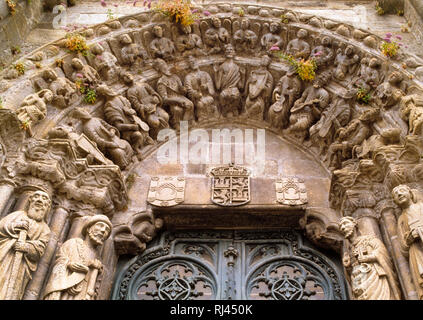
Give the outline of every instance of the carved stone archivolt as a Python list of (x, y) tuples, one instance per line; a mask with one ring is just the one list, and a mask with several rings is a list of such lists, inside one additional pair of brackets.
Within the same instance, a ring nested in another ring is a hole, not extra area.
[[(33, 280), (22, 278), (22, 287), (14, 293), (16, 297), (41, 298), (57, 244), (82, 237), (83, 216), (107, 215), (113, 224), (112, 238), (104, 243), (104, 273), (98, 278), (99, 298), (107, 298), (110, 289), (100, 277), (112, 277), (116, 255), (141, 253), (163, 225), (163, 221), (155, 217), (149, 205), (160, 207), (179, 204), (183, 201), (183, 179), (152, 180), (151, 195), (146, 195), (142, 205), (129, 197), (128, 190), (134, 193), (131, 183), (135, 168), (162, 144), (157, 139), (161, 129), (180, 130), (180, 121), (188, 121), (190, 126), (212, 127), (221, 123), (240, 123), (266, 129), (308, 153), (332, 175), (328, 206), (323, 208), (312, 206), (313, 191), (306, 195), (303, 183), (299, 181), (278, 181), (275, 187), (283, 205), (306, 207), (301, 226), (316, 245), (341, 251), (343, 237), (336, 222), (342, 217), (354, 217), (357, 234), (365, 236), (362, 242), (351, 239), (349, 255), (352, 269), (346, 272), (352, 280), (365, 274), (377, 284), (383, 280), (383, 295), (372, 295), (375, 291), (363, 283), (350, 282), (355, 299), (400, 299), (391, 276), (394, 272), (400, 281), (404, 299), (421, 298), (419, 245), (419, 201), (413, 193), (423, 192), (422, 135), (423, 86), (413, 73), (423, 65), (420, 58), (405, 52), (390, 60), (377, 51), (383, 39), (345, 24), (315, 16), (303, 15), (288, 9), (259, 5), (238, 4), (246, 16), (234, 15), (229, 4), (211, 3), (198, 8), (212, 13), (191, 26), (182, 27), (149, 12), (118, 19), (81, 31), (87, 35), (90, 52), (87, 56), (68, 52), (62, 39), (36, 50), (23, 60), (43, 58), (42, 70), (28, 70), (22, 76), (10, 68), (1, 73), (2, 107), (0, 111), (0, 213), (4, 219), (12, 219), (16, 207), (22, 212), (30, 192), (43, 189), (57, 205), (48, 224), (56, 238), (44, 243), (46, 254), (36, 256), (32, 249), (16, 251), (32, 255)], [(211, 170), (211, 202), (220, 206), (248, 205), (251, 198), (250, 172), (241, 166), (221, 166)], [(317, 66), (315, 81), (303, 81), (289, 65), (272, 54), (273, 46), (299, 59), (315, 59)], [(301, 271), (305, 281), (275, 280), (267, 283), (273, 294), (286, 299), (287, 294), (275, 289), (287, 285), (308, 296), (301, 284), (307, 281), (303, 264), (290, 264)], [(373, 260), (365, 267), (356, 252), (367, 246), (386, 263), (383, 276)], [(191, 293), (192, 283), (183, 282), (176, 271), (160, 287), (160, 294), (175, 297), (169, 287), (179, 284)], [(409, 188), (410, 201), (401, 202), (399, 192)], [(407, 58), (415, 61), (414, 67), (402, 68)], [(185, 265), (195, 272), (202, 269), (195, 265)], [(368, 101), (358, 98), (365, 91)], [(159, 278), (159, 269), (150, 269)], [(42, 258), (42, 262), (38, 268), (35, 262)], [(149, 183), (143, 175), (141, 183)]]

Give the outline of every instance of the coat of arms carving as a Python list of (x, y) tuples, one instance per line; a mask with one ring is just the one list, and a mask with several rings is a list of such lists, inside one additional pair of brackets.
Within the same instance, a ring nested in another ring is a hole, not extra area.
[(183, 202), (185, 193), (185, 177), (173, 177), (157, 176), (151, 178), (150, 187), (148, 195), (147, 202), (155, 206), (163, 207), (167, 207), (174, 206)]
[(216, 204), (223, 206), (237, 206), (245, 204), (250, 201), (250, 171), (246, 168), (230, 164), (230, 165), (213, 168), (210, 172), (212, 176), (212, 194), (211, 201)]
[(305, 185), (303, 180), (296, 177), (285, 177), (277, 180), (276, 183), (276, 194), (277, 202), (286, 205), (292, 205), (290, 206), (298, 205), (302, 205), (308, 203), (307, 197), (307, 193)]

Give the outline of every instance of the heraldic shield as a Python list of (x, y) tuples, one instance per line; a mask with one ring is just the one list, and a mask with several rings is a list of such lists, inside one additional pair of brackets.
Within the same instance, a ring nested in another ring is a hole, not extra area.
[(237, 206), (245, 204), (250, 201), (250, 171), (246, 168), (230, 164), (230, 165), (213, 168), (210, 172), (212, 176), (212, 194), (211, 201), (216, 204), (223, 206)]

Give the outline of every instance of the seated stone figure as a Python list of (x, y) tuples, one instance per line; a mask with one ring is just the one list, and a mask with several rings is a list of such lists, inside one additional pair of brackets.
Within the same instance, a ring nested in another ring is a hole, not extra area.
[(55, 71), (51, 68), (47, 68), (42, 71), (40, 77), (35, 81), (34, 85), (37, 90), (49, 89), (53, 95), (52, 103), (54, 106), (62, 109), (67, 107), (71, 104), (77, 101), (79, 96), (77, 92), (77, 88), (75, 84), (68, 79), (64, 77), (58, 77)]
[(106, 101), (103, 107), (105, 118), (106, 121), (118, 129), (122, 138), (130, 142), (138, 157), (141, 158), (141, 151), (143, 146), (149, 144), (154, 144), (154, 142), (148, 134), (149, 130), (149, 126), (138, 117), (135, 110), (131, 106), (131, 102), (123, 96), (116, 93), (106, 85), (102, 85), (97, 88), (97, 92), (100, 97), (104, 97)]
[(324, 36), (321, 40), (321, 45), (319, 45), (313, 48), (311, 52), (310, 57), (315, 59), (316, 63), (318, 67), (326, 67), (330, 65), (330, 64), (333, 60), (335, 56), (334, 50), (331, 46), (331, 38), (327, 36)]
[(301, 82), (297, 76), (296, 71), (294, 67), (290, 67), (290, 68), (285, 75), (281, 77), (273, 92), (272, 98), (273, 102), (269, 109), (268, 115), (268, 119), (271, 126), (277, 129), (283, 128), (287, 127), (290, 111), (295, 101), (295, 100), (299, 98), (302, 90), (302, 86)]
[(204, 41), (211, 49), (206, 53), (210, 54), (214, 54), (219, 53), (223, 51), (223, 47), (230, 42), (230, 37), (228, 32), (226, 28), (222, 27), (220, 19), (217, 17), (213, 17), (211, 20), (212, 25), (210, 27), (205, 33), (204, 37)]
[(291, 110), (291, 114), (289, 120), (289, 126), (286, 133), (295, 133), (300, 135), (303, 141), (307, 135), (309, 129), (316, 120), (320, 118), (322, 112), (328, 105), (330, 101), (330, 96), (326, 89), (322, 88), (331, 80), (331, 72), (326, 72), (316, 77), (312, 85), (305, 89), (300, 99), (296, 100)]
[(310, 46), (305, 40), (308, 34), (306, 30), (304, 29), (299, 29), (297, 33), (297, 38), (290, 41), (289, 42), (287, 46), (286, 52), (296, 58), (301, 58), (306, 59), (309, 57), (310, 53)]
[(409, 133), (411, 135), (422, 135), (423, 133), (422, 128), (423, 130), (423, 97), (418, 94), (412, 94), (414, 95), (409, 95), (402, 98), (400, 104), (400, 114), (404, 121), (408, 121)]
[(241, 24), (241, 29), (236, 31), (233, 36), (236, 50), (246, 52), (253, 52), (258, 38), (255, 32), (249, 29), (250, 25), (250, 23), (248, 19), (242, 19)]
[(241, 96), (240, 89), (243, 89), (244, 85), (245, 70), (241, 69), (234, 61), (235, 52), (231, 44), (228, 44), (225, 48), (225, 55), (226, 59), (220, 66), (214, 65), (215, 81), (216, 89), (220, 90), (220, 95), (219, 100), (221, 107), (222, 116), (228, 116), (226, 115), (234, 116), (238, 115), (240, 110), (240, 102)]
[(101, 79), (99, 74), (98, 73), (95, 69), (88, 65), (83, 64), (83, 63), (80, 59), (76, 58), (75, 58), (73, 59), (72, 60), (71, 65), (74, 71), (73, 72), (71, 76), (71, 80), (75, 82), (80, 82), (86, 86), (95, 86), (99, 83)]
[(82, 131), (91, 141), (95, 142), (99, 149), (117, 165), (123, 170), (130, 164), (134, 153), (133, 150), (128, 142), (120, 138), (119, 130), (116, 128), (110, 125), (105, 121), (99, 118), (91, 116), (85, 109), (77, 107), (74, 111), (72, 115), (75, 119), (80, 119), (82, 123)]
[(156, 38), (152, 40), (150, 44), (150, 48), (153, 58), (160, 58), (165, 60), (169, 60), (170, 59), (175, 55), (176, 51), (174, 44), (170, 39), (163, 36), (163, 29), (161, 26), (157, 25), (153, 27), (153, 33), (155, 37)]
[(109, 81), (117, 80), (119, 71), (116, 64), (118, 59), (111, 53), (105, 50), (100, 43), (95, 43), (91, 49), (94, 56), (93, 61), (93, 66), (104, 80)]
[(138, 44), (133, 42), (132, 38), (128, 34), (124, 34), (119, 37), (120, 44), (122, 47), (120, 52), (121, 60), (122, 65), (134, 66), (136, 68), (141, 66), (149, 59), (148, 55), (146, 51), (142, 46)]
[(280, 32), (281, 28), (280, 23), (272, 22), (269, 27), (270, 31), (269, 33), (264, 34), (260, 41), (263, 50), (268, 51), (269, 51), (271, 47), (275, 46), (279, 48), (280, 49), (282, 49), (283, 41), (280, 35)]
[(209, 119), (215, 119), (219, 118), (219, 113), (214, 99), (215, 91), (213, 82), (211, 76), (206, 72), (200, 70), (197, 62), (194, 57), (190, 56), (189, 59), (189, 64), (191, 72), (187, 74), (184, 81), (188, 96), (194, 103), (196, 116), (198, 121), (203, 121)]
[(341, 81), (345, 79), (349, 75), (353, 74), (357, 68), (357, 64), (360, 58), (355, 52), (354, 47), (350, 45), (348, 45), (343, 53), (342, 49), (338, 49), (337, 55), (335, 59), (334, 64), (335, 69), (333, 74), (334, 78)]
[(161, 75), (157, 83), (157, 91), (163, 100), (163, 104), (169, 108), (171, 116), (170, 122), (175, 129), (179, 131), (180, 121), (184, 120), (189, 121), (194, 121), (194, 103), (184, 96), (186, 89), (177, 75), (171, 73), (169, 66), (163, 59), (156, 59), (153, 65), (154, 69)]
[(354, 147), (361, 145), (364, 140), (370, 136), (372, 123), (377, 120), (381, 109), (370, 109), (364, 112), (358, 118), (353, 120), (345, 127), (338, 129), (337, 135), (338, 135), (337, 139), (330, 146), (327, 154), (324, 160), (328, 163), (329, 167), (334, 168), (338, 168), (342, 160), (343, 159), (347, 159), (351, 154)]
[(247, 81), (246, 86), (246, 91), (247, 97), (245, 103), (245, 113), (243, 116), (251, 119), (263, 120), (264, 112), (267, 105), (269, 104), (273, 86), (273, 77), (269, 71), (268, 72), (268, 67), (271, 62), (271, 58), (265, 54), (261, 59), (259, 68), (250, 72), (250, 76)]
[(402, 74), (396, 71), (394, 71), (389, 74), (388, 79), (377, 87), (373, 95), (376, 104), (381, 108), (388, 109), (398, 104), (403, 96), (405, 96), (406, 85), (403, 81), (403, 77)]
[(375, 58), (367, 59), (369, 58), (364, 58), (361, 63), (361, 67), (356, 78), (353, 79), (352, 84), (354, 87), (365, 90), (367, 92), (368, 92), (375, 88), (379, 85), (381, 76), (380, 67), (380, 61)]
[(176, 47), (178, 51), (182, 53), (182, 56), (192, 56), (190, 55), (196, 56), (205, 55), (204, 48), (202, 40), (200, 36), (192, 32), (192, 27), (189, 25), (186, 26), (182, 25), (178, 28), (180, 28), (183, 34), (179, 35), (176, 40)]
[(162, 107), (163, 102), (160, 96), (148, 83), (143, 80), (135, 82), (132, 73), (126, 72), (121, 75), (124, 83), (129, 87), (127, 93), (127, 97), (136, 111), (139, 117), (149, 125), (150, 129), (149, 135), (156, 140), (159, 129), (169, 128), (169, 115)]

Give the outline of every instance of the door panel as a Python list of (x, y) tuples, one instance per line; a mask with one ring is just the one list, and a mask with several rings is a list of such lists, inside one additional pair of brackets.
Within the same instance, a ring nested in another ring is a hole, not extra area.
[(332, 261), (311, 247), (304, 245), (300, 234), (288, 229), (268, 232), (239, 231), (189, 232), (179, 231), (171, 233), (166, 232), (140, 256), (134, 258), (123, 267), (117, 279), (113, 293), (112, 299), (198, 300), (263, 299), (286, 300), (338, 300), (347, 298), (343, 277)]

